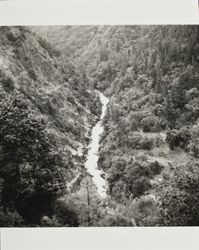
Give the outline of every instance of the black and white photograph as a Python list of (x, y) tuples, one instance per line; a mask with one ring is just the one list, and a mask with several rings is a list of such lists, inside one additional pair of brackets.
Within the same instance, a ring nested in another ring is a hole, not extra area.
[(0, 26), (0, 227), (138, 227), (199, 226), (199, 25), (69, 25), (45, 26)]

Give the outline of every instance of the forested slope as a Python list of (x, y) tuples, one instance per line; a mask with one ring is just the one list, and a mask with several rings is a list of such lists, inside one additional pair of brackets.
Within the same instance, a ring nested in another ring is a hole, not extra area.
[[(119, 205), (111, 204), (117, 211), (117, 206), (125, 206), (128, 211), (121, 214), (128, 214), (127, 222), (132, 216), (141, 225), (198, 225), (197, 198), (198, 193), (194, 183), (197, 183), (199, 127), (198, 123), (199, 113), (199, 31), (198, 26), (166, 26), (127, 26), (69, 27), (65, 32), (57, 28), (66, 41), (67, 37), (79, 48), (74, 60), (81, 64), (86, 65), (86, 71), (95, 87), (103, 91), (110, 99), (107, 115), (104, 122), (105, 130), (101, 143), (99, 165), (107, 173), (108, 191), (111, 199), (110, 203), (116, 201)], [(62, 42), (62, 49), (66, 48)], [(54, 45), (59, 46), (59, 42)]]
[(197, 26), (127, 26), (125, 27), (114, 27), (98, 49), (101, 54), (97, 69), (94, 74), (97, 79), (98, 87), (104, 90), (107, 95), (112, 97), (105, 122), (105, 131), (102, 141), (99, 164), (107, 173), (107, 178), (109, 185), (109, 193), (112, 198), (120, 203), (130, 206), (129, 210), (135, 210), (132, 214), (141, 225), (198, 225), (197, 197), (198, 193), (194, 183), (198, 180), (198, 173), (199, 105), (199, 31)]
[[(2, 202), (0, 218), (3, 218), (1, 224), (8, 225), (88, 226), (188, 226), (199, 225), (199, 192), (198, 187), (199, 173), (199, 26), (154, 26), (65, 26), (16, 28), (0, 27), (1, 102), (0, 109), (1, 115), (0, 146), (1, 196)], [(109, 99), (108, 110), (104, 120), (104, 132), (101, 138), (98, 166), (104, 170), (107, 182), (107, 200), (99, 200), (89, 178), (83, 178), (86, 149), (89, 140), (90, 130), (100, 115), (100, 106), (93, 89), (101, 90)], [(71, 192), (66, 192), (73, 182), (79, 187)], [(42, 207), (35, 204), (47, 204)]]
[(67, 186), (75, 176), (81, 173), (85, 158), (85, 148), (88, 143), (90, 130), (92, 126), (96, 121), (100, 112), (100, 107), (98, 99), (90, 89), (88, 79), (78, 72), (72, 64), (62, 57), (60, 52), (52, 47), (47, 41), (35, 34), (25, 27), (0, 27), (0, 93), (1, 97), (0, 104), (0, 149), (1, 213), (1, 226), (17, 225), (40, 224), (42, 215), (52, 215), (56, 199), (67, 192)]

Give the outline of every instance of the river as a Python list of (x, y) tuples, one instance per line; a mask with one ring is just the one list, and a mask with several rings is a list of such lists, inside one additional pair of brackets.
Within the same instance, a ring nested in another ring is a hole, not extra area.
[(91, 174), (93, 182), (96, 186), (98, 192), (101, 197), (104, 198), (106, 197), (106, 182), (104, 178), (101, 176), (105, 176), (103, 170), (99, 170), (98, 165), (98, 161), (99, 155), (98, 157), (99, 145), (100, 137), (103, 132), (103, 127), (102, 122), (106, 113), (107, 107), (108, 102), (109, 102), (108, 98), (103, 95), (100, 91), (96, 91), (99, 96), (100, 100), (102, 104), (102, 112), (100, 118), (100, 119), (94, 127), (93, 127), (91, 135), (91, 141), (88, 147), (89, 149), (86, 162), (85, 167), (90, 174)]

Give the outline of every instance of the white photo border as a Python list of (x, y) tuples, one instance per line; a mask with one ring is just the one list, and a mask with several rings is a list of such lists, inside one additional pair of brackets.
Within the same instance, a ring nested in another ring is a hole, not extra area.
[[(98, 25), (147, 24), (199, 24), (198, 4), (198, 0), (39, 0), (8, 0), (6, 1), (0, 1), (0, 25)], [(1, 229), (1, 250), (102, 250), (188, 250), (194, 250), (199, 249), (199, 242), (198, 238), (199, 232), (199, 227), (154, 227), (130, 228), (117, 227), (113, 228), (12, 228)]]

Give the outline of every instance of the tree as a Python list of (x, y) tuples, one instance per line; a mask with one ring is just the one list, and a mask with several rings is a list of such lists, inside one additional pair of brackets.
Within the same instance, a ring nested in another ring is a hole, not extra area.
[(172, 150), (174, 150), (175, 147), (179, 145), (178, 135), (178, 131), (174, 129), (172, 130), (168, 130), (166, 134), (166, 140), (169, 145), (169, 148)]
[(151, 186), (149, 177), (151, 177), (151, 172), (149, 166), (146, 165), (146, 163), (139, 161), (141, 162), (133, 162), (126, 167), (124, 175), (124, 182), (126, 185), (126, 189), (125, 191), (127, 198), (132, 197), (134, 198), (143, 195)]
[(169, 145), (170, 149), (173, 150), (174, 148), (179, 146), (180, 147), (183, 149), (187, 149), (187, 147), (191, 138), (191, 133), (190, 131), (187, 127), (183, 127), (179, 130), (175, 130), (175, 129), (167, 131), (166, 136), (166, 140)]
[(185, 95), (185, 89), (183, 85), (180, 81), (179, 78), (177, 78), (173, 80), (171, 90), (171, 96), (174, 108), (178, 108), (182, 109), (184, 106), (186, 102)]
[(8, 209), (12, 212), (17, 211), (22, 218), (26, 223), (35, 224), (39, 224), (42, 214), (52, 214), (55, 200), (59, 196), (63, 189), (65, 179), (64, 170), (65, 166), (57, 150), (54, 140), (49, 137), (46, 130), (46, 124), (31, 108), (31, 103), (27, 101), (23, 95), (16, 91), (13, 91), (12, 94), (8, 94), (1, 89), (0, 96), (0, 168), (0, 175), (3, 180), (2, 197), (2, 202), (4, 209)]
[(141, 122), (141, 125), (144, 132), (157, 132), (158, 128), (158, 118), (154, 116), (148, 116), (144, 118), (143, 118)]
[(170, 129), (171, 129), (175, 128), (176, 122), (177, 118), (178, 120), (179, 114), (178, 109), (175, 108), (174, 105), (172, 97), (171, 91), (168, 91), (168, 94), (166, 98), (165, 109), (164, 114), (165, 112), (165, 116), (168, 121), (168, 125)]
[(199, 204), (199, 188), (198, 184), (199, 180), (199, 164), (197, 160), (193, 159), (189, 159), (186, 163), (179, 163), (179, 164), (174, 171), (174, 173), (169, 180), (165, 182), (162, 186), (162, 190), (159, 195), (159, 197), (161, 204), (159, 219), (160, 225), (167, 226), (199, 226), (199, 214), (198, 210)]

